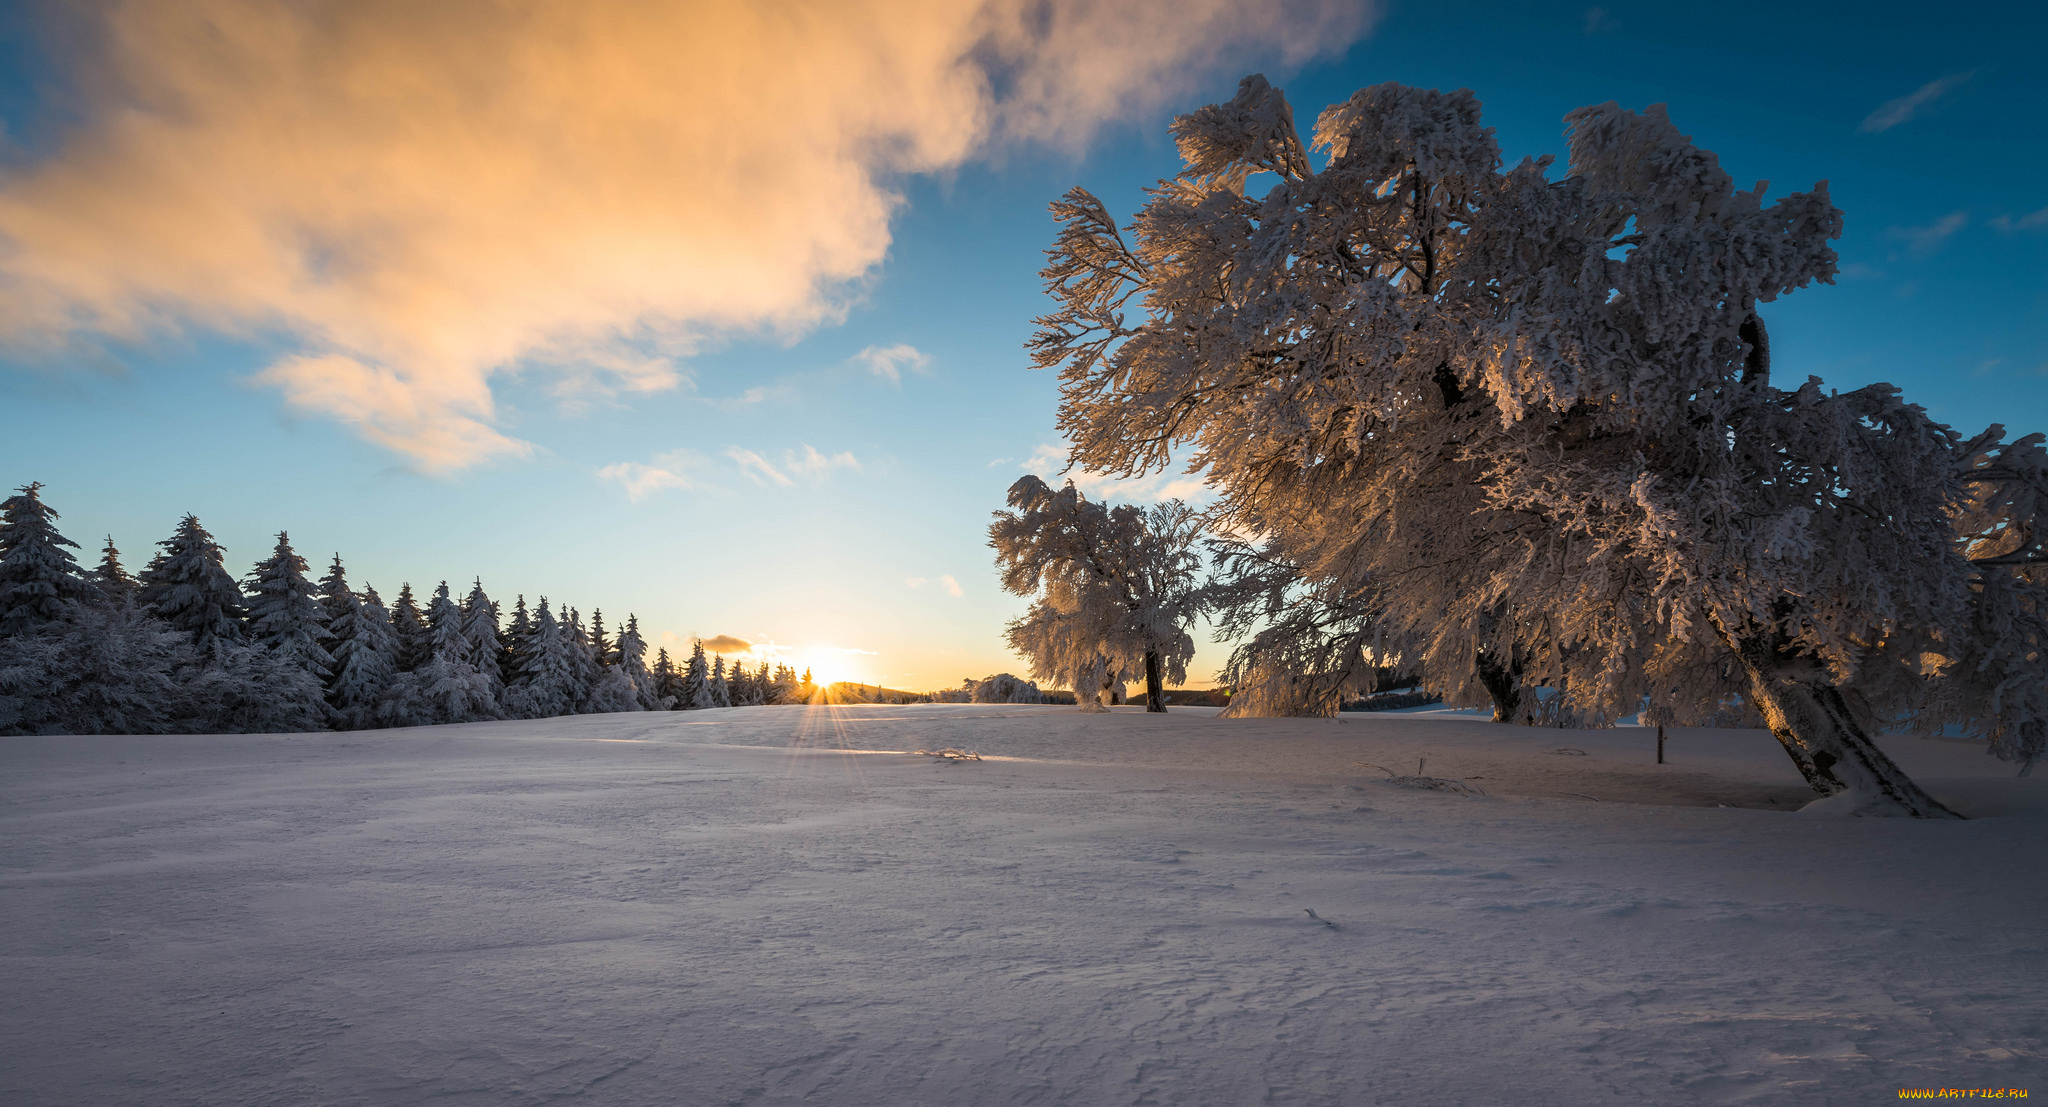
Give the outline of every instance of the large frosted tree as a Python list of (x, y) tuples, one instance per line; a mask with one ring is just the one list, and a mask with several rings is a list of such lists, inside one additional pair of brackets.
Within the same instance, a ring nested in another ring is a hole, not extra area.
[(0, 635), (22, 633), (65, 617), (77, 603), (87, 600), (92, 592), (67, 548), (79, 548), (55, 529), (58, 515), (40, 500), (41, 483), (32, 483), (17, 489), (17, 494), (0, 503)]
[(334, 660), (324, 645), (330, 636), (319, 588), (307, 577), (308, 565), (291, 547), (286, 532), (279, 532), (272, 556), (256, 564), (243, 585), (247, 597), (247, 626), (251, 644), (295, 663), (323, 681), (331, 674)]
[[(1567, 171), (1535, 158), (1506, 171), (1473, 95), (1377, 85), (1324, 112), (1306, 145), (1282, 94), (1253, 76), (1233, 99), (1176, 120), (1184, 171), (1158, 186), (1127, 232), (1080, 189), (1054, 207), (1063, 227), (1045, 275), (1059, 306), (1032, 341), (1037, 361), (1062, 371), (1062, 423), (1077, 463), (1120, 475), (1160, 468), (1183, 447), (1220, 495), (1214, 521), (1233, 533), (1255, 535), (1311, 589), (1354, 607), (1378, 641), (1455, 693), (1507, 669), (1589, 713), (1623, 714), (1647, 696), (1679, 717), (1705, 717), (1733, 690), (1752, 700), (1814, 789), (1873, 813), (1947, 814), (1870, 741), (1878, 721), (1907, 714), (1988, 734), (1997, 753), (2029, 762), (2042, 752), (2042, 723), (2016, 672), (2039, 674), (2040, 597), (2029, 550), (2004, 551), (2032, 529), (2038, 440), (1963, 439), (1881, 384), (1838, 395), (1810, 380), (1786, 390), (1774, 383), (1760, 305), (1833, 273), (1841, 218), (1823, 186), (1766, 203), (1763, 185), (1743, 191), (1655, 107), (1639, 114), (1606, 104), (1569, 115)], [(1979, 500), (1995, 522), (1973, 539), (1957, 520)], [(1991, 685), (2013, 692), (1998, 712), (1975, 692)], [(1371, 665), (1360, 648), (1333, 663)]]
[(1070, 483), (1057, 492), (1035, 475), (1015, 481), (1006, 498), (1013, 511), (995, 513), (989, 533), (1006, 590), (1037, 598), (1030, 610), (1007, 628), (1010, 645), (1031, 662), (1034, 676), (1073, 687), (1081, 710), (1099, 709), (1102, 690), (1132, 677), (1146, 682), (1148, 711), (1165, 712), (1164, 684), (1182, 682), (1195, 646), (1185, 627), (1199, 611), (1200, 558), (1195, 548), (1201, 529), (1191, 509), (1177, 500), (1146, 509), (1090, 501)]
[(185, 515), (171, 537), (158, 543), (160, 551), (140, 577), (140, 598), (156, 616), (192, 637), (202, 648), (242, 641), (245, 635), (243, 596), (234, 578), (223, 568), (224, 553), (195, 515)]

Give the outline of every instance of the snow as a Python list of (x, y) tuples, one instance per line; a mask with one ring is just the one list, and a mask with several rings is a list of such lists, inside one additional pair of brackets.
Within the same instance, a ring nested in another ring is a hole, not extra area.
[[(1650, 731), (1505, 728), (1448, 712), (1219, 721), (1204, 709), (1096, 714), (1043, 706), (885, 705), (639, 713), (341, 734), (10, 738), (0, 748), (0, 1102), (43, 1103), (450, 1103), (759, 1104), (1722, 1103), (1866, 1104), (1908, 1087), (2028, 1087), (2048, 1054), (2048, 941), (2042, 936), (2048, 788), (1962, 744), (1885, 738), (1887, 752), (1968, 822), (1820, 818), (1794, 813), (1811, 796), (1768, 734), (1674, 729), (1661, 767)], [(1469, 782), (1484, 797), (1400, 788), (1363, 763)], [(985, 760), (954, 765), (900, 750), (977, 749)]]

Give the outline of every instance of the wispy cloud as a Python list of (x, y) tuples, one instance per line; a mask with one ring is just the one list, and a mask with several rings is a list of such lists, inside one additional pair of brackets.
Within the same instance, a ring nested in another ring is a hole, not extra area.
[(688, 474), (692, 470), (701, 469), (704, 463), (702, 456), (691, 450), (676, 450), (657, 456), (651, 465), (635, 462), (622, 462), (603, 467), (596, 472), (599, 478), (616, 482), (625, 488), (630, 500), (636, 502), (663, 489), (674, 488), (681, 489), (693, 487), (694, 482)]
[(1619, 24), (1605, 7), (1595, 6), (1585, 10), (1582, 16), (1583, 33), (1588, 36), (1613, 31), (1619, 29)]
[(865, 367), (876, 376), (887, 380), (894, 384), (900, 384), (903, 370), (922, 373), (929, 362), (929, 357), (911, 345), (899, 343), (888, 347), (869, 346), (850, 359), (854, 363)]
[(1892, 237), (1903, 240), (1910, 251), (1917, 255), (1926, 256), (1938, 251), (1959, 231), (1968, 224), (1968, 212), (1958, 211), (1949, 214), (1931, 224), (1920, 227), (1891, 227), (1888, 232)]
[(79, 5), (91, 26), (54, 60), (77, 91), (74, 130), (0, 180), (0, 344), (55, 350), (193, 329), (279, 340), (285, 351), (257, 380), (280, 389), (293, 407), (334, 417), (424, 469), (444, 470), (529, 452), (498, 420), (492, 382), (509, 372), (559, 384), (567, 399), (675, 388), (686, 376), (680, 363), (708, 340), (766, 331), (790, 336), (836, 320), (887, 253), (904, 174), (946, 173), (1001, 142), (1046, 142), (1077, 148), (1103, 127), (1184, 99), (1217, 76), (1342, 53), (1379, 15), (1370, 0), (1297, 0), (1273, 7), (1228, 0), (933, 0), (909, 14), (894, 0), (694, 0), (688, 4), (630, 0), (363, 0), (342, 4), (183, 0), (177, 3)]
[(730, 447), (725, 453), (758, 482), (786, 487), (793, 486), (797, 477), (820, 478), (837, 469), (860, 470), (861, 464), (849, 450), (827, 456), (806, 443), (800, 454), (793, 450), (784, 452), (782, 465), (778, 466), (760, 453), (737, 446)]
[(2034, 212), (2019, 216), (2001, 215), (1988, 221), (1991, 226), (2003, 233), (2009, 233), (2020, 230), (2033, 230), (2048, 227), (2048, 206)]
[(961, 597), (964, 593), (956, 579), (950, 575), (942, 575), (937, 579), (948, 594), (954, 597)]
[(1974, 70), (1943, 76), (1927, 83), (1908, 95), (1886, 102), (1864, 119), (1858, 129), (1859, 133), (1880, 133), (1910, 121), (1943, 96), (1971, 79), (1976, 74)]
[(729, 448), (725, 453), (758, 482), (767, 483), (788, 487), (794, 484), (793, 480), (778, 470), (772, 463), (754, 451), (735, 446)]

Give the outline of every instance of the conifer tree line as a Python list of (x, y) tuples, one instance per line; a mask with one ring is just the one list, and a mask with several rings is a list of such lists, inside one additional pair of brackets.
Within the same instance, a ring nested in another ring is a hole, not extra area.
[(81, 568), (36, 482), (0, 503), (0, 733), (239, 733), (381, 728), (624, 711), (678, 710), (808, 701), (812, 682), (786, 665), (752, 667), (709, 656), (698, 641), (680, 664), (659, 648), (651, 660), (635, 615), (611, 629), (598, 609), (586, 621), (575, 607), (518, 596), (508, 616), (477, 579), (459, 593), (443, 580), (424, 598), (405, 583), (388, 603), (370, 583), (352, 586), (338, 552), (319, 579), (282, 531), (273, 550), (238, 581), (227, 569), (224, 551), (194, 515), (186, 515), (144, 569), (132, 575), (109, 536), (96, 567)]

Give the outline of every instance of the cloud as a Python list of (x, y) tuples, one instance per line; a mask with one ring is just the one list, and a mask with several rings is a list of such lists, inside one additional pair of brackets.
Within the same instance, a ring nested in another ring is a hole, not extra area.
[(735, 446), (727, 449), (727, 455), (740, 465), (741, 469), (746, 472), (758, 482), (774, 484), (785, 487), (792, 486), (794, 482), (788, 477), (775, 468), (773, 464), (754, 451)]
[(950, 575), (942, 575), (936, 579), (949, 595), (957, 598), (963, 596), (963, 590), (955, 578)]
[(1067, 465), (1068, 451), (1064, 445), (1047, 443), (1039, 445), (1021, 464), (1021, 468), (1028, 472), (1045, 477), (1049, 479), (1058, 473)]
[(754, 649), (752, 642), (729, 635), (721, 634), (710, 638), (700, 639), (701, 644), (707, 652), (715, 654), (727, 654), (746, 653)]
[(858, 471), (862, 466), (851, 452), (843, 452), (829, 456), (821, 454), (807, 443), (803, 448), (803, 455), (799, 456), (793, 451), (785, 452), (785, 467), (792, 473), (816, 477), (821, 476), (836, 468), (848, 468)]
[(602, 479), (616, 481), (626, 489), (630, 501), (636, 502), (665, 488), (691, 488), (695, 483), (684, 471), (703, 467), (703, 459), (692, 450), (676, 450), (656, 457), (652, 465), (633, 462), (616, 463), (599, 469), (597, 475)]
[(779, 467), (757, 452), (736, 446), (727, 449), (727, 455), (759, 483), (770, 483), (784, 487), (794, 486), (794, 477), (819, 478), (838, 468), (861, 469), (860, 463), (850, 451), (826, 456), (806, 443), (801, 456), (794, 451), (785, 451), (783, 467)]
[(1904, 240), (1909, 250), (1915, 254), (1926, 255), (1936, 252), (1956, 233), (1968, 224), (1968, 213), (1959, 211), (1951, 213), (1924, 227), (1906, 227), (1890, 228), (1888, 232), (1892, 237)]
[(1583, 33), (1589, 36), (1619, 29), (1619, 23), (1613, 18), (1607, 8), (1597, 6), (1586, 9), (1582, 16)]
[(1910, 94), (1887, 102), (1871, 113), (1858, 127), (1859, 133), (1880, 133), (1909, 121), (1945, 94), (1971, 79), (1976, 74), (1974, 70), (1944, 76), (1929, 82)]
[(2048, 206), (2031, 213), (2017, 217), (2006, 215), (1995, 217), (1989, 221), (1991, 226), (2003, 233), (2010, 233), (2017, 230), (2030, 230), (2048, 227)]
[(906, 586), (912, 588), (920, 588), (927, 582), (927, 578), (921, 577), (906, 577), (905, 582)]
[(896, 384), (901, 384), (901, 370), (906, 369), (916, 372), (923, 372), (929, 360), (928, 356), (910, 345), (900, 343), (886, 348), (870, 346), (861, 351), (849, 360), (864, 366), (877, 376)]
[(1377, 5), (1350, 0), (930, 0), (907, 6), (894, 0), (537, 0), (307, 0), (181, 0), (177, 3), (52, 6), (88, 26), (48, 37), (73, 125), (49, 151), (0, 178), (0, 340), (19, 350), (91, 353), (103, 340), (134, 341), (197, 329), (278, 345), (277, 362), (257, 376), (298, 409), (332, 415), (423, 469), (443, 471), (530, 451), (499, 428), (492, 383), (517, 372), (576, 400), (672, 388), (685, 380), (684, 360), (706, 343), (759, 332), (792, 335), (835, 320), (887, 252), (905, 175), (947, 172), (1003, 143), (1034, 140), (1078, 148), (1103, 126), (1187, 101), (1217, 80), (1268, 62), (1290, 67), (1341, 52), (1376, 19)]

